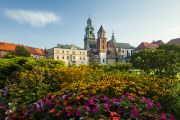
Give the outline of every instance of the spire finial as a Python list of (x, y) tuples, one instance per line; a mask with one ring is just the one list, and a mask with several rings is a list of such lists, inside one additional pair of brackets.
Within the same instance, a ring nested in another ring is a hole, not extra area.
[(112, 31), (112, 40), (115, 40), (114, 31)]

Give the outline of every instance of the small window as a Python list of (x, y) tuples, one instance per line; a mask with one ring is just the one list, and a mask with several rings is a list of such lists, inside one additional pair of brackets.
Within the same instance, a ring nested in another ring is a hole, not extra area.
[(57, 56), (57, 59), (59, 59), (59, 56)]
[(73, 56), (74, 61), (75, 60), (75, 56)]
[(82, 57), (80, 57), (80, 60), (82, 60)]
[(69, 56), (67, 56), (67, 59), (69, 59)]
[(103, 63), (105, 63), (105, 59), (103, 59)]
[(104, 50), (104, 45), (103, 48)]
[(92, 34), (92, 31), (90, 31), (90, 34)]
[(62, 59), (64, 59), (64, 56), (62, 56)]
[(64, 50), (61, 52), (64, 53)]

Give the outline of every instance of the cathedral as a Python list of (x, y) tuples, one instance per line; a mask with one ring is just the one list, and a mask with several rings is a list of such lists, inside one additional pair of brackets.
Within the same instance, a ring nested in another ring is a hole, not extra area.
[(92, 19), (91, 21), (90, 15), (87, 21), (87, 25), (85, 29), (84, 44), (84, 49), (88, 51), (89, 64), (90, 63), (107, 64), (112, 64), (116, 62), (128, 62), (131, 56), (132, 52), (134, 48), (128, 43), (122, 43), (116, 42), (115, 36), (113, 31), (112, 36), (110, 40), (108, 41), (107, 42), (106, 33), (102, 25), (100, 27), (97, 33), (97, 40), (94, 33), (94, 28), (92, 24)]

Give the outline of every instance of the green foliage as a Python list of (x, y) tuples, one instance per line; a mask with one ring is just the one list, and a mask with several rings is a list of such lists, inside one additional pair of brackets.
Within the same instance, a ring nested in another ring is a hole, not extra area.
[(179, 72), (179, 66), (178, 61), (179, 63), (179, 58), (175, 51), (169, 50), (171, 51), (167, 51), (163, 49), (158, 48), (160, 49), (146, 49), (143, 51), (137, 52), (139, 53), (134, 53), (131, 60), (132, 63), (135, 68), (139, 68), (145, 72), (149, 74), (153, 73), (154, 74), (158, 75), (160, 77), (168, 77), (172, 78), (176, 77), (178, 72)]
[(30, 57), (31, 55), (31, 53), (27, 50), (28, 49), (23, 46), (16, 46), (15, 52), (13, 53), (17, 56), (18, 56)]

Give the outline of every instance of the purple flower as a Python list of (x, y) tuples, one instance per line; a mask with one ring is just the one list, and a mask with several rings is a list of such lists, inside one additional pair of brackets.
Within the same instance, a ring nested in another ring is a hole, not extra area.
[(63, 94), (62, 99), (64, 99), (68, 96), (66, 95), (64, 95)]
[(76, 115), (77, 117), (81, 116), (81, 112), (78, 108), (78, 110), (76, 110)]
[(93, 107), (93, 111), (94, 113), (98, 113), (99, 111), (100, 110), (96, 107)]
[(139, 113), (136, 106), (132, 106), (131, 109), (131, 115), (134, 117), (138, 117)]

